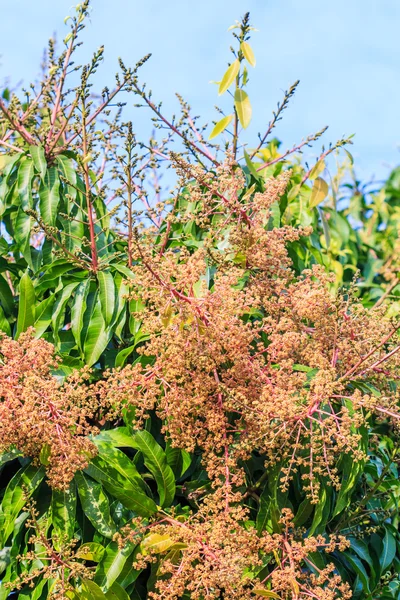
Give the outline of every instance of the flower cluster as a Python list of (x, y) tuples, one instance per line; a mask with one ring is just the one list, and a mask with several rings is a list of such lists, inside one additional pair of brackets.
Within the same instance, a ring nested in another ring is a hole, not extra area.
[[(314, 502), (318, 502), (321, 480), (339, 487), (336, 464), (342, 453), (351, 453), (356, 461), (365, 458), (360, 431), (373, 412), (377, 417), (398, 419), (398, 398), (389, 381), (397, 376), (400, 360), (397, 332), (400, 325), (385, 315), (383, 307), (368, 311), (354, 296), (351, 290), (345, 294), (332, 292), (332, 278), (317, 265), (296, 277), (292, 269), (287, 246), (309, 231), (285, 227), (268, 228), (272, 207), (284, 192), (288, 177), (286, 173), (268, 180), (265, 191), (242, 198), (237, 174), (228, 162), (212, 181), (207, 180), (204, 204), (199, 205), (205, 184), (204, 177), (191, 186), (189, 196), (210, 220), (201, 247), (193, 251), (164, 247), (161, 253), (138, 242), (131, 296), (143, 302), (144, 308), (138, 315), (151, 339), (140, 351), (147, 360), (107, 374), (100, 390), (101, 399), (118, 411), (127, 403), (135, 405), (138, 427), (154, 408), (164, 423), (164, 432), (174, 446), (189, 449), (201, 448), (207, 470), (216, 487), (224, 485), (227, 493), (242, 483), (243, 473), (238, 465), (255, 451), (265, 456), (266, 465), (282, 464), (282, 487), (286, 488), (293, 473), (300, 471), (307, 492)], [(214, 282), (209, 285), (210, 271)]]
[(258, 535), (253, 525), (247, 519), (247, 510), (237, 503), (240, 497), (231, 496), (232, 505), (229, 511), (217, 510), (214, 501), (206, 500), (199, 512), (186, 522), (169, 515), (162, 515), (157, 523), (149, 527), (137, 520), (130, 527), (126, 527), (119, 536), (120, 545), (127, 540), (136, 542), (145, 534), (135, 561), (135, 568), (143, 568), (149, 563), (159, 562), (156, 591), (150, 592), (149, 597), (162, 600), (179, 600), (186, 590), (194, 600), (211, 600), (222, 597), (228, 600), (249, 600), (256, 597), (268, 596), (284, 600), (314, 597), (323, 600), (350, 599), (351, 589), (335, 572), (334, 564), (327, 562), (325, 567), (317, 567), (309, 557), (315, 552), (330, 553), (348, 548), (349, 542), (342, 536), (333, 536), (328, 540), (321, 536), (304, 538), (303, 531), (293, 528), (293, 516), (289, 510), (284, 510), (279, 524), (281, 531), (277, 533), (264, 532)]
[(15, 447), (25, 455), (46, 466), (48, 478), (51, 485), (58, 488), (66, 488), (77, 470), (85, 468), (90, 460), (96, 453), (96, 448), (88, 436), (97, 430), (88, 422), (93, 417), (97, 407), (95, 389), (86, 383), (90, 375), (88, 371), (74, 372), (61, 383), (52, 373), (57, 367), (54, 348), (49, 342), (33, 338), (31, 331), (26, 331), (16, 341), (4, 336), (0, 340), (0, 453)]

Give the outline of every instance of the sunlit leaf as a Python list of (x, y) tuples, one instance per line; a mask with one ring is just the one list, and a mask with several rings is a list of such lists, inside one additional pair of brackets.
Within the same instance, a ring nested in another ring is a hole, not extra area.
[(234, 97), (234, 103), (235, 107), (238, 117), (239, 121), (243, 128), (247, 128), (250, 123), (252, 115), (252, 109), (250, 101), (248, 95), (245, 91), (241, 89), (236, 89)]
[(319, 205), (328, 195), (329, 187), (325, 180), (318, 176), (315, 180), (311, 193), (309, 204), (310, 208), (313, 208)]
[(246, 42), (242, 42), (240, 47), (243, 54), (248, 63), (253, 67), (257, 66), (256, 65), (256, 61), (253, 50), (252, 49), (250, 45)]
[(228, 68), (221, 80), (218, 93), (221, 95), (225, 93), (235, 80), (239, 72), (240, 68), (240, 62), (236, 59)]
[(212, 131), (209, 137), (210, 140), (216, 137), (226, 129), (231, 122), (233, 118), (233, 115), (229, 115), (224, 117), (219, 121), (217, 122)]

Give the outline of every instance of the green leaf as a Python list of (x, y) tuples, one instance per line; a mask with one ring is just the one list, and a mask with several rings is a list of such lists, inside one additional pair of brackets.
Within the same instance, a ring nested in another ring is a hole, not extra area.
[(130, 346), (119, 351), (116, 357), (115, 362), (115, 367), (122, 367), (125, 365), (126, 361), (128, 358), (133, 352), (135, 350), (136, 344), (135, 344), (131, 346)]
[(250, 45), (246, 42), (242, 42), (240, 46), (242, 52), (244, 56), (247, 61), (252, 67), (256, 67), (256, 61), (253, 50), (252, 49)]
[(364, 566), (359, 558), (351, 554), (347, 550), (342, 554), (350, 564), (359, 577), (364, 591), (364, 592), (370, 593), (369, 582), (369, 577)]
[(107, 600), (130, 600), (130, 597), (121, 585), (120, 585), (116, 582), (114, 582), (110, 589), (105, 593)]
[(248, 95), (245, 91), (241, 89), (236, 89), (234, 97), (234, 104), (240, 123), (244, 129), (247, 128), (250, 123), (252, 115), (252, 109), (250, 101)]
[(247, 152), (244, 149), (244, 156), (246, 164), (251, 174), (256, 180), (260, 180), (261, 177), (259, 173), (258, 173)]
[(71, 296), (76, 287), (78, 286), (79, 282), (76, 282), (65, 285), (62, 289), (62, 292), (57, 298), (55, 302), (52, 317), (52, 326), (55, 344), (57, 345), (59, 342), (59, 330), (64, 327), (64, 318), (66, 306), (68, 302), (71, 298)]
[(299, 506), (296, 515), (294, 519), (294, 525), (297, 527), (303, 526), (312, 513), (316, 505), (311, 504), (310, 500), (306, 497)]
[(133, 437), (133, 446), (143, 453), (145, 464), (155, 478), (160, 499), (161, 506), (170, 506), (174, 500), (176, 486), (174, 474), (170, 466), (168, 465), (165, 453), (161, 447), (149, 432), (143, 430), (135, 433)]
[(256, 519), (256, 525), (257, 533), (259, 534), (267, 528), (267, 524), (269, 520), (269, 511), (270, 501), (269, 492), (268, 488), (264, 488), (264, 489), (260, 497), (260, 501), (259, 508)]
[(221, 120), (217, 122), (212, 131), (209, 137), (210, 140), (216, 137), (221, 133), (228, 127), (231, 122), (233, 118), (232, 114), (222, 118)]
[(327, 491), (325, 487), (321, 487), (318, 504), (317, 503), (315, 508), (314, 517), (311, 526), (308, 532), (308, 536), (312, 536), (315, 531), (316, 531), (323, 521), (324, 514), (327, 501)]
[(99, 294), (102, 313), (105, 322), (106, 328), (112, 323), (115, 307), (115, 289), (114, 280), (112, 275), (110, 271), (100, 271), (97, 275), (98, 280), (99, 284)]
[(122, 571), (128, 558), (129, 558), (135, 548), (134, 544), (127, 542), (121, 549), (117, 542), (110, 542), (105, 549), (104, 555), (96, 570), (94, 579), (97, 584), (105, 590), (109, 590), (117, 579)]
[(225, 93), (235, 80), (239, 72), (240, 68), (240, 62), (236, 59), (228, 68), (221, 80), (219, 87), (218, 94), (221, 95)]
[(89, 477), (82, 473), (75, 473), (75, 479), (83, 511), (88, 519), (99, 533), (108, 538), (112, 538), (116, 531), (116, 527), (111, 518), (108, 498), (102, 489), (102, 485), (94, 481)]
[(296, 198), (300, 192), (300, 191), (302, 184), (300, 183), (291, 187), (287, 195), (288, 202), (290, 202)]
[(45, 477), (45, 471), (44, 467), (37, 468), (30, 464), (17, 472), (9, 483), (6, 489), (1, 503), (0, 520), (0, 545), (2, 548), (13, 530), (15, 521), (21, 511), (25, 505), (27, 500), (37, 488)]
[(54, 225), (57, 214), (58, 206), (60, 199), (59, 191), (60, 183), (57, 167), (49, 167), (39, 187), (39, 203), (41, 216), (44, 222), (48, 225)]
[(96, 299), (87, 329), (83, 348), (85, 361), (88, 366), (91, 366), (96, 363), (106, 347), (110, 339), (111, 333), (106, 327), (99, 298), (97, 295)]
[(29, 145), (29, 151), (32, 158), (33, 163), (36, 170), (40, 175), (41, 179), (44, 179), (47, 169), (47, 165), (45, 157), (44, 149), (42, 146), (34, 145)]
[(117, 427), (117, 428), (108, 430), (104, 430), (100, 432), (100, 434), (93, 438), (94, 443), (98, 444), (99, 443), (105, 442), (116, 447), (132, 447), (132, 435), (127, 427)]
[(18, 171), (18, 193), (20, 201), (20, 205), (23, 210), (31, 209), (33, 208), (32, 187), (32, 181), (34, 174), (34, 166), (32, 161), (24, 157), (21, 161)]
[(14, 234), (15, 240), (19, 246), (21, 252), (28, 264), (31, 268), (33, 267), (32, 262), (30, 246), (30, 242), (32, 219), (29, 215), (24, 212), (22, 208), (19, 208), (15, 221), (14, 230)]
[(135, 482), (130, 479), (123, 477), (120, 472), (111, 465), (107, 464), (100, 456), (94, 458), (85, 470), (89, 476), (97, 481), (102, 483), (105, 488), (111, 495), (120, 500), (123, 505), (134, 511), (141, 516), (150, 516), (157, 511), (157, 506), (153, 500), (144, 494), (140, 486)]
[(335, 508), (332, 517), (336, 516), (349, 505), (349, 497), (357, 482), (363, 467), (361, 462), (354, 462), (352, 456), (346, 455), (342, 457), (343, 467), (341, 478), (342, 484), (337, 498)]
[(101, 544), (94, 542), (89, 542), (81, 545), (76, 553), (76, 557), (89, 561), (93, 562), (97, 562), (97, 563), (101, 561), (103, 557), (105, 552), (105, 548)]
[(0, 274), (0, 302), (3, 309), (5, 313), (9, 315), (13, 313), (14, 307), (14, 297), (8, 283), (4, 277)]
[(35, 330), (35, 337), (37, 338), (41, 337), (51, 323), (53, 311), (53, 307), (56, 299), (54, 295), (52, 295), (45, 299), (36, 306), (35, 313), (35, 320), (34, 324)]
[(5, 315), (2, 307), (0, 305), (0, 330), (10, 337), (11, 337), (11, 328), (10, 324)]
[(312, 190), (309, 203), (310, 208), (313, 208), (319, 205), (328, 195), (329, 187), (325, 180), (318, 176), (315, 180)]
[(383, 541), (383, 548), (382, 553), (379, 558), (381, 568), (381, 572), (383, 575), (390, 566), (395, 556), (396, 552), (396, 542), (394, 537), (387, 528), (385, 534)]
[(61, 490), (53, 489), (52, 493), (51, 510), (54, 532), (60, 541), (68, 541), (72, 540), (74, 534), (75, 528), (76, 498), (76, 488), (74, 480), (67, 490)]
[[(109, 444), (105, 442), (100, 442), (97, 437), (92, 440), (97, 444), (100, 458), (109, 466), (117, 471), (134, 485), (139, 487), (144, 493), (146, 489), (145, 483), (137, 470), (135, 465), (130, 458), (129, 458), (121, 451), (116, 448), (113, 444)], [(128, 446), (133, 447), (132, 441)]]
[(12, 449), (7, 452), (0, 454), (0, 467), (10, 461), (21, 456), (22, 456), (22, 452), (16, 449)]
[(82, 342), (81, 338), (83, 327), (84, 314), (87, 307), (87, 298), (90, 288), (91, 281), (89, 278), (80, 283), (76, 290), (71, 310), (71, 329), (78, 347), (82, 353)]
[(106, 600), (106, 596), (98, 585), (93, 581), (89, 579), (82, 579), (82, 590), (84, 593), (83, 598), (86, 600)]
[(30, 327), (34, 325), (35, 319), (35, 294), (32, 282), (27, 271), (21, 277), (19, 289), (19, 306), (17, 322), (17, 328), (15, 338), (18, 339), (19, 335)]

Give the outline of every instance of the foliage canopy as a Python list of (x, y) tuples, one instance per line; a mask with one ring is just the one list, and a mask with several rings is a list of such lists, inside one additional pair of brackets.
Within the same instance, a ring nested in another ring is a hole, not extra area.
[[(86, 0), (66, 22), (70, 28), (60, 56), (50, 41), (43, 80), (21, 95), (5, 90), (0, 101), (0, 331), (0, 340), (1, 600), (16, 592), (25, 599), (237, 599), (263, 598), (333, 600), (337, 598), (400, 598), (398, 513), (399, 395), (399, 270), (400, 171), (394, 171), (382, 189), (373, 190), (354, 179), (349, 137), (323, 149), (312, 167), (301, 160), (302, 150), (322, 138), (325, 128), (284, 152), (272, 134), (299, 82), (290, 87), (254, 147), (245, 146), (241, 138), (253, 115), (248, 91), (249, 71), (257, 62), (251, 47), (249, 14), (233, 26), (233, 58), (218, 84), (218, 94), (232, 97), (232, 110), (221, 113), (209, 136), (181, 97), (181, 117), (168, 119), (138, 76), (147, 55), (131, 70), (122, 63), (113, 88), (94, 95), (91, 83), (104, 55), (101, 47), (86, 66), (76, 67), (74, 61), (90, 6)], [(123, 122), (123, 103), (132, 96), (151, 111), (158, 136), (138, 141), (131, 123)], [(176, 173), (176, 187), (166, 196), (159, 182), (166, 165)], [(326, 166), (329, 155), (338, 161), (334, 176)]]

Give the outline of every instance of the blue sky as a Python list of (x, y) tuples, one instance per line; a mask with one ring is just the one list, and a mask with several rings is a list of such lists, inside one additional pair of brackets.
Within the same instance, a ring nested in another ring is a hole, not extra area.
[[(106, 57), (100, 76), (100, 86), (111, 82), (117, 67), (117, 57), (121, 56), (127, 64), (134, 64), (144, 53), (153, 52), (152, 60), (143, 68), (142, 77), (153, 91), (155, 99), (163, 100), (164, 111), (169, 114), (177, 109), (174, 92), (180, 92), (193, 108), (193, 112), (210, 122), (216, 115), (214, 105), (226, 106), (225, 100), (218, 99), (216, 86), (210, 85), (209, 80), (218, 80), (226, 68), (231, 40), (227, 27), (249, 10), (253, 24), (259, 29), (251, 41), (258, 61), (248, 88), (254, 111), (253, 123), (248, 133), (249, 144), (266, 125), (282, 91), (297, 79), (301, 80), (300, 88), (275, 133), (287, 147), (327, 124), (329, 129), (324, 138), (325, 142), (334, 141), (344, 134), (356, 133), (352, 150), (359, 176), (364, 179), (385, 177), (390, 168), (400, 163), (400, 130), (399, 107), (400, 85), (400, 0), (245, 0), (204, 0), (200, 1), (168, 0), (93, 0), (91, 21), (84, 33), (87, 55), (103, 43), (106, 48)], [(10, 75), (13, 84), (21, 80), (27, 83), (36, 76), (45, 42), (55, 31), (61, 38), (67, 31), (62, 20), (73, 10), (71, 0), (0, 0), (1, 12), (0, 62), (0, 82)], [(128, 106), (127, 115), (140, 129), (144, 114)], [(308, 152), (310, 160), (316, 155), (317, 149)]]

